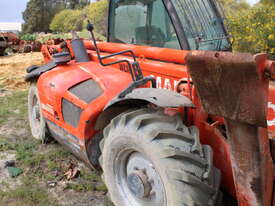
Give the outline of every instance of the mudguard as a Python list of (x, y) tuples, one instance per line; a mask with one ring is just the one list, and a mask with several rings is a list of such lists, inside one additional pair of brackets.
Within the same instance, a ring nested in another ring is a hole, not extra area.
[(33, 79), (37, 79), (40, 75), (50, 70), (54, 69), (57, 65), (55, 62), (50, 62), (40, 67), (33, 67), (33, 66), (27, 69), (28, 74), (25, 77), (25, 81), (28, 82), (32, 81)]
[(190, 99), (175, 92), (163, 89), (153, 88), (140, 88), (133, 90), (133, 91), (122, 98), (116, 98), (112, 100), (105, 106), (104, 111), (113, 105), (126, 100), (144, 100), (160, 107), (169, 107), (173, 108), (180, 107), (194, 107), (194, 105)]
[(146, 105), (150, 103), (163, 108), (167, 107), (171, 108), (186, 107), (190, 107), (194, 108), (194, 105), (190, 99), (175, 92), (163, 89), (151, 88), (137, 88), (130, 93), (121, 98), (119, 96), (110, 101), (105, 107), (103, 112), (98, 116), (95, 126), (95, 130), (100, 130), (104, 128), (115, 116), (131, 108), (135, 108)]

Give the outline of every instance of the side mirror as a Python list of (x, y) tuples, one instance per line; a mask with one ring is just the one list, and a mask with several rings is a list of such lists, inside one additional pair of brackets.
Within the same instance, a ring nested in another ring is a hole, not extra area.
[(88, 31), (92, 32), (94, 29), (94, 27), (92, 23), (88, 20), (87, 29)]

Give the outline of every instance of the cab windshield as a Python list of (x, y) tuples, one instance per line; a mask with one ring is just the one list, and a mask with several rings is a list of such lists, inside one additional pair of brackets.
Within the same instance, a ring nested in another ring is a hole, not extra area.
[[(110, 6), (109, 31), (108, 39), (112, 42), (132, 44), (166, 48), (180, 49), (203, 50), (227, 50), (231, 48), (229, 41), (220, 16), (214, 0), (128, 0), (112, 0)], [(167, 1), (169, 2), (169, 6), (166, 5)], [(185, 42), (185, 46), (180, 45)]]
[(111, 5), (109, 33), (109, 40), (113, 42), (133, 44), (167, 48), (180, 49), (180, 45), (174, 27), (172, 23), (165, 7), (162, 0), (112, 0)]
[(211, 0), (171, 0), (173, 3), (184, 31), (191, 50), (198, 50), (196, 49), (205, 50), (218, 50), (216, 51), (225, 50), (230, 50), (231, 46), (230, 42), (223, 25), (222, 18), (217, 14), (219, 6), (215, 1)]

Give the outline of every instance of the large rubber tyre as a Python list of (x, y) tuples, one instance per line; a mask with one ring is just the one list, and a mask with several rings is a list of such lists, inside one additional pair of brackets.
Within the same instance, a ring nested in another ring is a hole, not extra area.
[(50, 135), (47, 128), (46, 121), (42, 114), (40, 101), (37, 88), (35, 83), (32, 83), (30, 86), (28, 93), (28, 114), (29, 122), (31, 130), (32, 136), (36, 139), (40, 140), (44, 143), (45, 143), (50, 139)]
[(114, 118), (104, 131), (104, 138), (100, 144), (102, 154), (100, 161), (103, 171), (103, 179), (108, 189), (110, 197), (113, 202), (116, 206), (207, 206), (220, 205), (220, 197), (219, 193), (220, 179), (220, 171), (213, 166), (213, 154), (209, 145), (200, 145), (198, 129), (194, 127), (187, 128), (182, 122), (180, 116), (171, 117), (164, 115), (162, 110), (141, 109), (124, 113)]

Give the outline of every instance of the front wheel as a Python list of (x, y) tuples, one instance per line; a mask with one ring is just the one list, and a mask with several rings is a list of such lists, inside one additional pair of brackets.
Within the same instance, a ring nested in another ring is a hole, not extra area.
[(38, 95), (38, 91), (35, 83), (32, 83), (30, 86), (28, 93), (28, 114), (29, 122), (31, 130), (32, 136), (37, 139), (43, 141), (41, 142), (46, 142), (50, 137), (50, 136), (47, 129), (46, 122), (45, 118), (42, 115), (40, 100)]
[(108, 188), (111, 199), (116, 206), (206, 206), (218, 205), (217, 201), (219, 192), (220, 176), (219, 170), (213, 167), (212, 158), (212, 151), (210, 147), (205, 145), (202, 146), (199, 141), (198, 129), (194, 127), (188, 128), (184, 126), (179, 116), (171, 117), (164, 115), (162, 111), (155, 111), (147, 109), (142, 109), (122, 114), (113, 119), (110, 124), (104, 131), (104, 138), (101, 143), (102, 154), (100, 161), (103, 171), (103, 178)]

